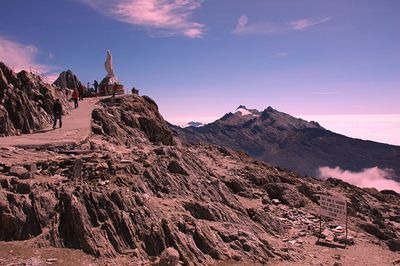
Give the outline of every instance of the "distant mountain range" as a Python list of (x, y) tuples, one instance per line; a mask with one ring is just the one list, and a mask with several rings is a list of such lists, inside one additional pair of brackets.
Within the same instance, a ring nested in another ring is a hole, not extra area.
[(242, 105), (233, 112), (228, 113), (214, 122), (200, 127), (190, 127), (182, 128), (170, 125), (182, 139), (189, 143), (196, 143), (203, 142), (226, 146), (238, 150), (242, 150), (255, 158), (260, 159), (270, 164), (275, 165), (298, 172), (302, 174), (315, 176), (319, 167), (327, 166), (332, 167), (340, 167), (347, 170), (356, 171), (377, 166), (382, 169), (388, 168), (393, 169), (397, 180), (400, 181), (400, 146), (396, 146), (346, 137), (323, 128), (316, 122), (309, 122), (289, 115), (269, 107), (262, 112), (255, 109), (249, 109)]

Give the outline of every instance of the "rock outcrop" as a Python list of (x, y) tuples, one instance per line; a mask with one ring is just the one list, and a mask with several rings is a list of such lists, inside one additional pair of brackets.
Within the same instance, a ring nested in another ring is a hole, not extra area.
[(157, 104), (150, 98), (146, 96), (141, 97), (135, 94), (129, 97), (107, 98), (101, 101), (102, 107), (94, 110), (92, 115), (93, 123), (93, 132), (107, 136), (109, 141), (116, 141), (120, 144), (125, 144), (129, 146), (133, 138), (141, 137), (141, 138), (145, 137), (153, 143), (161, 143), (165, 145), (174, 145), (173, 135), (167, 124), (165, 122), (159, 112)]
[(67, 70), (60, 73), (59, 77), (53, 82), (53, 85), (57, 86), (57, 87), (66, 89), (71, 89), (71, 90), (79, 88), (82, 84), (78, 78), (71, 70)]
[[(210, 265), (218, 261), (242, 263), (250, 262), (263, 264), (274, 260), (301, 261), (309, 256), (302, 245), (307, 237), (314, 241), (319, 233), (318, 205), (318, 193), (341, 196), (349, 201), (349, 235), (353, 240), (362, 233), (387, 245), (385, 250), (396, 249), (400, 237), (398, 216), (400, 212), (400, 196), (396, 193), (381, 193), (377, 191), (366, 191), (335, 179), (324, 182), (266, 165), (241, 152), (209, 144), (185, 145), (176, 139), (159, 113), (156, 104), (149, 97), (131, 96), (104, 99), (93, 113), (93, 134), (87, 143), (68, 148), (73, 155), (44, 150), (34, 152), (34, 159), (30, 150), (3, 149), (0, 155), (0, 241), (11, 241), (34, 239), (37, 246), (67, 247), (81, 250), (101, 258), (108, 257), (127, 256), (131, 265)], [(321, 237), (339, 239), (343, 230), (335, 221), (323, 220), (327, 229)], [(29, 170), (30, 176), (26, 179), (21, 178), (13, 169), (18, 166)], [(76, 159), (83, 163), (82, 169), (76, 168)], [(6, 159), (14, 155), (12, 164)]]
[(22, 71), (17, 74), (3, 63), (0, 61), (0, 136), (7, 136), (28, 133), (40, 129), (52, 122), (52, 107), (56, 99), (60, 99), (67, 113), (69, 106), (66, 97), (65, 91), (56, 88), (44, 82), (40, 76), (37, 76), (26, 71)]

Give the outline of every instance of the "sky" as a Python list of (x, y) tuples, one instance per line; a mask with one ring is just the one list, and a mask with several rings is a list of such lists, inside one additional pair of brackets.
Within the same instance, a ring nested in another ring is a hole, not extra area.
[[(43, 72), (51, 81), (63, 70), (70, 69), (85, 83), (94, 79), (101, 80), (105, 75), (104, 63), (107, 49), (112, 50), (114, 71), (121, 82), (129, 89), (133, 86), (156, 100), (164, 117), (170, 121), (209, 121), (233, 110), (241, 104), (262, 110), (270, 106), (290, 114), (326, 116), (331, 115), (379, 115), (400, 114), (400, 1), (394, 0), (234, 0), (46, 0), (36, 1), (15, 0), (2, 2), (0, 13), (0, 59), (17, 71), (33, 67)], [(373, 124), (374, 116), (369, 116)]]

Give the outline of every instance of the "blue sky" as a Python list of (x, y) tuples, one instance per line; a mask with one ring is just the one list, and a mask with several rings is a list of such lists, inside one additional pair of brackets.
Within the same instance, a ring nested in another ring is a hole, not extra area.
[(126, 87), (136, 86), (142, 93), (150, 96), (156, 100), (164, 117), (171, 121), (186, 120), (205, 120), (211, 117), (218, 117), (242, 104), (261, 110), (269, 106), (291, 114), (400, 114), (400, 1), (392, 0), (337, 0), (333, 1), (317, 0), (210, 0), (206, 1), (188, 0), (48, 0), (34, 1), (15, 0), (2, 2), (0, 14), (0, 59), (17, 70), (34, 66), (52, 76), (66, 69), (72, 69), (84, 83), (105, 77), (104, 63), (106, 48), (111, 50), (116, 75)]

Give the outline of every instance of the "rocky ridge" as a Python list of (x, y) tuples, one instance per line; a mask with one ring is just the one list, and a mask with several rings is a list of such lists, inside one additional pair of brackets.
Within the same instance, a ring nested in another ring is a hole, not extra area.
[(26, 71), (15, 73), (11, 68), (7, 67), (4, 63), (0, 62), (0, 136), (7, 136), (30, 133), (43, 128), (52, 122), (52, 108), (55, 101), (58, 98), (64, 106), (65, 113), (68, 113), (69, 106), (65, 92), (50, 85), (44, 82), (41, 77), (30, 73)]
[(400, 165), (398, 161), (400, 154), (400, 147), (391, 145), (351, 138), (329, 131), (322, 127), (316, 122), (299, 119), (269, 107), (261, 112), (254, 109), (249, 109), (244, 106), (240, 106), (235, 112), (227, 114), (214, 122), (198, 128), (194, 127), (182, 128), (170, 125), (174, 132), (184, 141), (191, 144), (200, 143), (207, 143), (219, 145), (246, 152), (255, 158), (272, 165), (277, 165), (297, 172), (304, 175), (316, 176), (320, 167), (327, 166), (333, 168), (338, 166), (343, 169), (357, 172), (367, 168), (378, 167), (382, 169), (392, 169), (394, 173), (394, 179), (400, 181)]
[[(12, 148), (1, 148), (0, 157), (0, 241), (13, 241), (34, 239), (37, 246), (81, 249), (85, 252), (105, 259), (109, 257), (125, 257), (128, 265), (208, 265), (223, 261), (235, 263), (301, 262), (310, 258), (305, 248), (306, 242), (315, 241), (319, 233), (318, 198), (319, 193), (335, 195), (347, 198), (349, 205), (349, 245), (356, 245), (360, 242), (374, 241), (385, 250), (386, 254), (394, 254), (400, 249), (400, 197), (396, 192), (388, 191), (364, 190), (335, 179), (330, 179), (325, 182), (267, 165), (241, 152), (209, 144), (186, 145), (174, 136), (159, 113), (156, 103), (147, 96), (130, 96), (104, 99), (93, 113), (93, 135), (86, 143), (76, 146), (34, 151)], [(325, 231), (319, 236), (332, 243), (343, 242), (343, 228), (335, 221), (324, 220)], [(82, 162), (82, 170), (76, 175), (74, 170), (77, 160)]]

